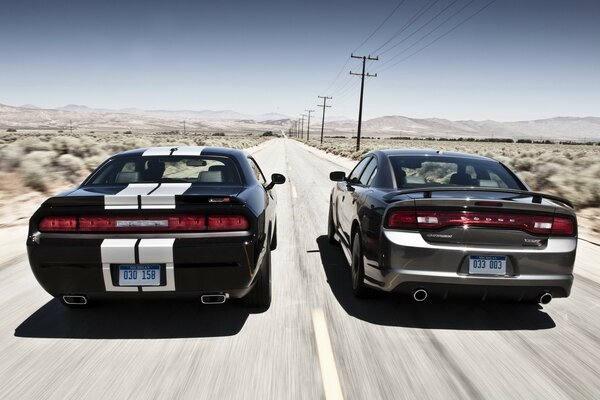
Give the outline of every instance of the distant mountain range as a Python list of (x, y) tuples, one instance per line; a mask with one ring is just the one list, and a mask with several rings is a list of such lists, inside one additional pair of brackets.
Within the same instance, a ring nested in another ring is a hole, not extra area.
[[(257, 115), (249, 115), (230, 110), (213, 111), (209, 110), (144, 110), (135, 108), (117, 109), (99, 109), (73, 104), (54, 109), (43, 109), (30, 104), (18, 107), (0, 104), (0, 129), (4, 130), (9, 128), (33, 130), (65, 130), (71, 122), (75, 130), (119, 130), (153, 131), (160, 130), (182, 130), (184, 119), (188, 130), (198, 130), (207, 131), (214, 130), (235, 132), (269, 130), (287, 130), (293, 121), (288, 116), (277, 113), (269, 113)], [(365, 136), (388, 136), (481, 137), (583, 140), (600, 141), (600, 117), (560, 117), (528, 121), (500, 122), (488, 120), (482, 121), (453, 121), (437, 118), (428, 118), (420, 119), (394, 115), (375, 118), (364, 121), (362, 131)], [(356, 121), (343, 117), (332, 116), (326, 120), (325, 135), (356, 135)], [(315, 118), (310, 130), (319, 130), (321, 120)]]
[(206, 119), (237, 120), (248, 120), (263, 121), (289, 119), (286, 115), (275, 113), (271, 113), (256, 115), (251, 115), (239, 113), (231, 110), (222, 110), (218, 111), (206, 110), (197, 111), (191, 110), (146, 110), (134, 108), (116, 109), (100, 109), (92, 108), (82, 105), (69, 104), (63, 107), (56, 108), (57, 110), (81, 112), (94, 113), (122, 113), (138, 115), (157, 116), (171, 118)]

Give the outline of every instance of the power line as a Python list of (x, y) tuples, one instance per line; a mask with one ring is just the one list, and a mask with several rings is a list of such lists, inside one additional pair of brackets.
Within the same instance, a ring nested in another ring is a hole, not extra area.
[(340, 76), (341, 74), (345, 69), (347, 65), (350, 60), (350, 57), (348, 57), (342, 67), (337, 74), (334, 79), (328, 86), (325, 90), (325, 91), (329, 91), (329, 89), (333, 86)]
[(365, 73), (366, 60), (378, 60), (378, 57), (364, 56), (356, 56), (351, 53), (351, 58), (362, 59), (362, 73), (354, 73), (350, 70), (350, 75), (356, 75), (361, 76), (361, 87), (359, 109), (358, 125), (357, 134), (357, 142), (356, 151), (360, 151), (360, 142), (362, 119), (363, 100), (364, 92), (364, 81), (365, 77), (376, 77), (377, 74), (372, 75), (368, 73)]
[[(447, 31), (416, 51), (401, 59), (395, 63), (377, 72), (381, 72), (390, 69), (405, 61), (419, 53), (429, 47), (449, 34), (482, 12), (494, 3), (497, 0), (492, 0), (474, 13), (469, 16)], [(403, 53), (406, 52), (407, 48), (402, 52), (397, 54), (394, 58)], [(414, 44), (408, 48), (409, 49), (414, 46)]]
[(477, 0), (471, 0), (463, 6), (449, 16), (440, 23), (434, 28), (406, 48), (402, 49), (402, 50), (386, 60), (380, 67), (382, 68), (389, 64), (399, 56), (403, 54), (415, 46), (426, 38), (432, 34), (445, 24), (463, 11)]
[(402, 5), (405, 1), (406, 0), (401, 0), (399, 3), (392, 11), (379, 25), (362, 43), (353, 50), (354, 53), (358, 50), (374, 36), (385, 24), (395, 13)]
[(417, 33), (426, 26), (428, 25), (436, 19), (442, 14), (458, 2), (458, 0), (454, 0), (454, 1), (444, 8), (433, 17), (428, 20), (425, 24), (421, 25), (418, 29), (414, 31), (409, 35), (384, 51), (383, 51), (379, 54), (382, 55), (388, 52), (405, 42)]
[(320, 142), (322, 145), (323, 141), (323, 137), (325, 118), (325, 112), (326, 108), (330, 108), (332, 106), (327, 106), (326, 103), (328, 99), (332, 99), (332, 97), (324, 96), (319, 96), (317, 97), (323, 99), (323, 104), (321, 105), (319, 104), (318, 106), (323, 108), (322, 118), (321, 133)]
[(418, 10), (416, 14), (412, 17), (395, 33), (385, 42), (371, 53), (376, 53), (378, 52), (394, 39), (400, 35), (407, 29), (411, 26), (425, 13), (439, 2), (441, 0), (431, 0)]

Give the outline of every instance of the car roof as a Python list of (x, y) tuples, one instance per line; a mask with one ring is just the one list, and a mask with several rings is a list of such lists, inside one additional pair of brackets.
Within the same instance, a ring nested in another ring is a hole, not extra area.
[(447, 151), (438, 150), (430, 149), (387, 149), (385, 150), (374, 150), (368, 154), (372, 154), (379, 153), (387, 157), (394, 156), (443, 156), (459, 158), (477, 159), (484, 160), (492, 161), (496, 161), (491, 158), (473, 154), (467, 153)]
[(245, 157), (248, 155), (245, 151), (237, 149), (223, 147), (193, 146), (181, 145), (183, 146), (173, 145), (174, 146), (151, 147), (134, 149), (118, 153), (113, 157), (134, 156), (142, 156), (147, 151), (155, 152), (159, 155), (165, 151), (169, 152), (173, 150), (175, 154), (173, 155), (177, 155), (176, 149), (181, 149), (185, 148), (185, 152), (194, 153), (196, 152), (200, 155), (215, 155), (239, 157)]

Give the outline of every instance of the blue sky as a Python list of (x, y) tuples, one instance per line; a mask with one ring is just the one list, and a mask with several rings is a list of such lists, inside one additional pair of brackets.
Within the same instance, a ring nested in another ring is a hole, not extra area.
[[(560, 116), (600, 116), (600, 22), (600, 2), (593, 0), (499, 0), (427, 48), (403, 61), (407, 57), (486, 5), (490, 0), (406, 0), (366, 44), (356, 49), (396, 7), (400, 1), (369, 0), (299, 1), (100, 1), (10, 1), (0, 0), (0, 103), (57, 107), (71, 103), (110, 108), (136, 107), (150, 109), (229, 109), (252, 114), (279, 112), (294, 117), (307, 108), (317, 109), (317, 95), (333, 95), (331, 114), (357, 118), (359, 78), (348, 76), (349, 70), (359, 71), (360, 60), (348, 60), (349, 53), (370, 54), (413, 19), (411, 26), (373, 55), (380, 55), (380, 61), (369, 62), (367, 70), (379, 76), (366, 81), (364, 118), (390, 115), (468, 119), (522, 120)], [(413, 44), (461, 8), (465, 9), (420, 42)], [(419, 18), (413, 18), (420, 9), (425, 10)]]

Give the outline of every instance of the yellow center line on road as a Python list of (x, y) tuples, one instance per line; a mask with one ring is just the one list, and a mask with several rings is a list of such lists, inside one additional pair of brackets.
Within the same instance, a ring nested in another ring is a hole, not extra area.
[(322, 309), (315, 309), (312, 313), (313, 323), (322, 378), (326, 400), (334, 400), (343, 399), (343, 396), (335, 363), (334, 357), (324, 313)]

